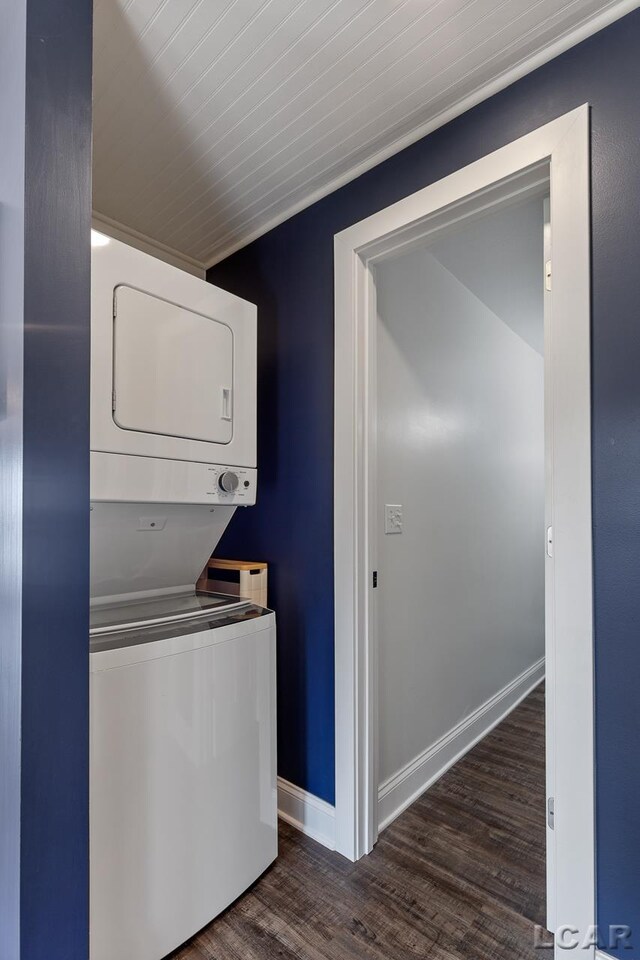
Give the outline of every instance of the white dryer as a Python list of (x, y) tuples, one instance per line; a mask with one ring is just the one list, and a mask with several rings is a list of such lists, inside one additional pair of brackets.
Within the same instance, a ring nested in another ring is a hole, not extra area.
[(91, 500), (146, 501), (251, 505), (256, 498), (256, 306), (120, 242), (113, 240), (92, 250), (91, 440)]
[(92, 302), (91, 516), (91, 629), (90, 882), (91, 960), (161, 960), (231, 903), (265, 870), (277, 855), (275, 711), (275, 618), (272, 612), (235, 597), (196, 592), (194, 584), (238, 506), (251, 506), (256, 498), (256, 307), (115, 240), (93, 249)]

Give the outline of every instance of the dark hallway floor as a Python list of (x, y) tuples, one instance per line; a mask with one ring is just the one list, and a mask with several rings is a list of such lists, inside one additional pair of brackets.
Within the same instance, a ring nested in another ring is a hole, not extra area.
[(351, 958), (457, 960), (543, 960), (551, 954), (534, 948), (534, 923), (544, 924), (545, 884), (545, 812), (544, 689), (540, 685), (515, 711), (382, 833), (374, 851), (355, 865), (281, 824), (279, 859), (251, 890), (174, 956), (173, 960), (259, 960), (279, 957), (288, 960), (347, 960)]

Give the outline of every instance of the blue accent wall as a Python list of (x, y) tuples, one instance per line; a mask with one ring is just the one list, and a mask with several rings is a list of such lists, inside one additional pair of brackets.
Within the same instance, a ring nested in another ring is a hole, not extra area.
[(92, 0), (27, 0), (27, 34), (23, 445), (22, 679), (21, 956), (30, 960), (86, 960), (88, 953), (88, 765), (89, 719), (88, 687), (90, 258), (92, 89)]
[(596, 682), (598, 912), (601, 925), (628, 923), (634, 928), (634, 951), (621, 950), (620, 955), (640, 957), (640, 705), (640, 136), (640, 14), (637, 10), (284, 223), (208, 272), (210, 280), (257, 303), (259, 310), (259, 503), (234, 519), (218, 553), (270, 561), (270, 600), (278, 615), (279, 773), (331, 803), (334, 799), (333, 588), (333, 234), (587, 101), (592, 106), (593, 372), (593, 475)]
[(88, 636), (89, 560), (89, 422), (92, 0), (13, 0), (3, 5), (0, 45), (0, 118), (3, 135), (0, 165), (0, 504), (2, 511), (0, 649), (0, 957), (4, 960), (88, 960), (89, 770)]

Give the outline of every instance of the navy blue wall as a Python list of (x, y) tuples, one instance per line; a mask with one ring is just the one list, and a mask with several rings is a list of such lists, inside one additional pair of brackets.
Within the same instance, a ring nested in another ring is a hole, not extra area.
[(13, 0), (3, 5), (0, 100), (3, 137), (0, 170), (0, 332), (2, 356), (0, 367), (0, 504), (2, 508), (2, 651), (0, 661), (3, 730), (0, 740), (0, 957), (4, 960), (85, 960), (88, 956), (88, 792), (89, 402), (92, 0)]
[(21, 957), (25, 960), (86, 960), (88, 953), (88, 769), (89, 424), (91, 159), (92, 87), (92, 0), (27, 0), (27, 29), (24, 352), (23, 419), (22, 791), (21, 828)]
[(334, 763), (332, 494), (333, 350), (333, 237), (334, 233), (587, 101), (592, 105), (593, 272), (593, 446), (595, 577), (598, 901), (600, 923), (630, 923), (635, 927), (636, 957), (640, 957), (640, 705), (640, 369), (640, 12), (634, 12), (278, 227), (208, 272), (210, 280), (259, 304), (259, 505), (236, 518), (218, 552), (271, 562), (270, 598), (277, 611), (279, 632), (279, 773), (330, 802), (334, 800)]
[[(278, 243), (254, 245), (214, 271), (216, 279), (258, 304), (258, 423), (259, 503), (254, 509), (238, 510), (216, 553), (220, 556), (269, 560), (269, 603), (278, 613), (278, 766), (280, 775), (333, 803), (334, 788), (332, 447), (333, 443), (333, 334), (332, 239), (319, 243), (313, 220), (300, 223), (300, 233), (295, 233), (296, 218), (281, 248)], [(296, 250), (295, 264), (286, 251), (290, 241)]]

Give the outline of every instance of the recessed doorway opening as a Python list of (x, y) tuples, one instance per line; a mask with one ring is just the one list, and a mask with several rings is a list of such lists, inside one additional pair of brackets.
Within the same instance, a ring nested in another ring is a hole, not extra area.
[(378, 827), (380, 831), (543, 678), (545, 617), (544, 585), (545, 477), (544, 408), (544, 215), (546, 197), (534, 194), (521, 201), (496, 206), (471, 222), (461, 221), (401, 255), (386, 259), (375, 269), (376, 313), (375, 421), (376, 445), (373, 482), (377, 519), (374, 532), (377, 581), (375, 620), (378, 684)]

